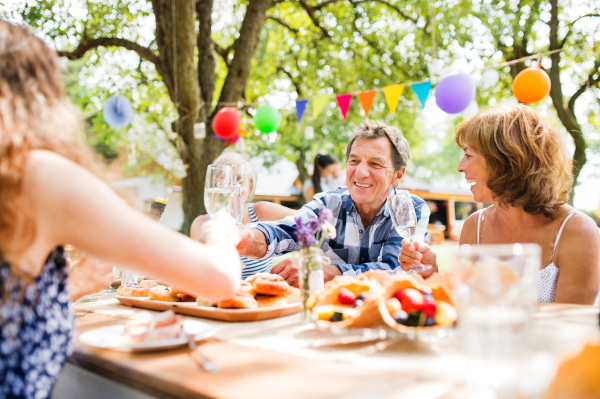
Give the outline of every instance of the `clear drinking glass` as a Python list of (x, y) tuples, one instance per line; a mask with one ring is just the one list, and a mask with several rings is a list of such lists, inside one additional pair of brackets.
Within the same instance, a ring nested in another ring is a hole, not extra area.
[(242, 189), (243, 191), (242, 185), (237, 183), (232, 183), (232, 193), (228, 211), (230, 214), (236, 221), (239, 225), (242, 222), (243, 216), (244, 205), (243, 200)]
[(211, 217), (219, 211), (222, 210), (227, 210), (231, 200), (233, 186), (232, 183), (232, 168), (228, 165), (209, 165), (207, 169), (204, 194), (204, 204), (207, 212)]
[(451, 273), (455, 278), (458, 307), (458, 325), (464, 352), (467, 357), (467, 378), (471, 383), (486, 384), (496, 390), (516, 377), (519, 364), (524, 361), (532, 345), (530, 341), (533, 315), (537, 301), (537, 290), (536, 273), (541, 267), (541, 250), (537, 244), (511, 244), (509, 245), (485, 245), (477, 246), (463, 245), (455, 258)]
[[(400, 236), (408, 240), (412, 243), (417, 230), (417, 218), (413, 203), (408, 192), (404, 190), (400, 190), (395, 194), (387, 198), (392, 220), (394, 227)], [(432, 265), (424, 265), (420, 263), (417, 265), (413, 265), (409, 273), (419, 273), (431, 269)]]
[(233, 164), (231, 165), (232, 171), (232, 179), (233, 183), (241, 184), (242, 188), (243, 188), (246, 181), (246, 169), (244, 164)]

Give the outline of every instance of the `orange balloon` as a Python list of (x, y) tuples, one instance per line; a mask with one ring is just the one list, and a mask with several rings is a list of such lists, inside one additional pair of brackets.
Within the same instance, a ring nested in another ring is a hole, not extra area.
[(532, 67), (521, 71), (515, 78), (513, 82), (512, 89), (513, 94), (520, 102), (527, 103), (536, 103), (542, 100), (550, 93), (551, 85), (550, 78), (546, 72), (536, 67)]

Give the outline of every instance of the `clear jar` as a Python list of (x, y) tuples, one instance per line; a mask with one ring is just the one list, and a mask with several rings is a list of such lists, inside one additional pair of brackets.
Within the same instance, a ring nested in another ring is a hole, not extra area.
[(312, 320), (310, 311), (307, 307), (307, 303), (310, 296), (322, 291), (324, 287), (324, 277), (323, 266), (330, 263), (330, 259), (326, 257), (321, 249), (316, 247), (304, 248), (300, 250), (299, 281), (301, 292), (301, 298), (303, 306), (302, 313), (302, 322), (311, 322)]

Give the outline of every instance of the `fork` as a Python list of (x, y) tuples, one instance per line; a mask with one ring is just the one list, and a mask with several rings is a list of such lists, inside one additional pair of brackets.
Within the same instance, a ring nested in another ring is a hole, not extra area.
[(198, 350), (194, 334), (188, 334), (188, 346), (192, 351), (191, 355), (194, 360), (201, 366), (201, 368), (207, 372), (214, 373), (220, 371), (220, 366), (214, 362), (209, 359)]

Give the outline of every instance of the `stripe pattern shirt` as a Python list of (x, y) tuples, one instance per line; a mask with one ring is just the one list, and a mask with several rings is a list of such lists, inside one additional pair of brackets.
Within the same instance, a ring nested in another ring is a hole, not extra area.
[[(250, 259), (241, 255), (241, 259), (244, 264), (244, 267), (242, 271), (242, 276), (244, 279), (257, 273), (266, 272), (270, 272), (272, 265), (272, 259), (256, 260)], [(251, 221), (254, 223), (259, 222), (259, 219), (255, 212), (253, 203), (246, 203), (250, 215)]]
[[(267, 252), (261, 259), (266, 259), (300, 249), (295, 233), (296, 227), (295, 219), (300, 217), (304, 225), (308, 224), (310, 220), (318, 218), (318, 210), (322, 205), (332, 211), (335, 220), (329, 220), (336, 228), (337, 236), (333, 239), (326, 238), (321, 247), (327, 257), (331, 258), (331, 263), (336, 265), (344, 275), (356, 276), (370, 269), (395, 270), (400, 266), (399, 257), (403, 238), (395, 230), (391, 219), (387, 200), (368, 227), (364, 228), (359, 214), (346, 186), (336, 189), (338, 190), (317, 194), (312, 201), (303, 206), (298, 212), (280, 221), (272, 222), (261, 222), (250, 226), (258, 229), (266, 236)], [(411, 194), (418, 221), (415, 241), (423, 242), (427, 229), (430, 211), (425, 201), (418, 197)], [(390, 195), (396, 194), (396, 189), (392, 189)]]

